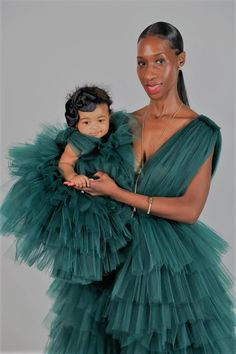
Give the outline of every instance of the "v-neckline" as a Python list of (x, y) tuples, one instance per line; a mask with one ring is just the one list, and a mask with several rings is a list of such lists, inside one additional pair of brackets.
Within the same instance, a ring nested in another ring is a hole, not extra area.
[[(160, 151), (164, 149), (172, 140), (196, 121), (198, 121), (201, 116), (203, 116), (203, 114), (200, 114), (195, 117), (195, 118), (191, 120), (191, 122), (185, 125), (179, 129), (173, 134), (156, 150), (154, 152), (145, 162), (143, 165), (142, 170), (146, 167), (146, 165), (160, 153)], [(137, 158), (135, 154), (135, 159), (137, 162)]]

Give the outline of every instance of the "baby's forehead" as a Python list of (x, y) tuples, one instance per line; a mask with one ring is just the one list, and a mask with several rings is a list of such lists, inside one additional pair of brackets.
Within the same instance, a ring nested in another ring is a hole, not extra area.
[(101, 117), (105, 117), (109, 116), (109, 108), (107, 104), (101, 103), (103, 104), (97, 104), (95, 109), (94, 110), (90, 112), (78, 111), (79, 113), (80, 119), (92, 119)]

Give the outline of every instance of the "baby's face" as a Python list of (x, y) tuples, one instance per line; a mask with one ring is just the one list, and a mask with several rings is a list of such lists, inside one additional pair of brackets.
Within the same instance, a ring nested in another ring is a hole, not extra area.
[(107, 133), (109, 129), (109, 112), (107, 104), (98, 104), (97, 103), (96, 108), (93, 112), (87, 112), (79, 111), (79, 115), (80, 117), (78, 122), (76, 126), (77, 129), (83, 134), (100, 138), (107, 134)]

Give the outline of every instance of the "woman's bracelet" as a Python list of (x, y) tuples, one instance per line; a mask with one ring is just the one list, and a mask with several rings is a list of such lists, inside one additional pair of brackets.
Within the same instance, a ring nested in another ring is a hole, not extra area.
[(148, 208), (147, 213), (149, 216), (150, 213), (153, 201), (153, 197), (148, 197)]

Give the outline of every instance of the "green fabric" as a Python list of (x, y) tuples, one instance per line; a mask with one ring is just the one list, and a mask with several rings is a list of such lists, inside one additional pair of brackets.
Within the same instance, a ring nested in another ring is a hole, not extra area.
[[(44, 323), (50, 327), (50, 336), (45, 350), (47, 354), (199, 354), (235, 354), (235, 330), (236, 321), (233, 309), (235, 299), (233, 291), (234, 277), (221, 261), (222, 255), (227, 252), (229, 245), (216, 231), (199, 220), (193, 224), (188, 224), (150, 215), (140, 212), (135, 212), (132, 225), (133, 241), (127, 251), (126, 261), (120, 269), (105, 281), (87, 285), (69, 284), (58, 279), (53, 280), (47, 293), (55, 300), (53, 306)], [(145, 165), (137, 191), (144, 194), (175, 197), (183, 194), (192, 179), (214, 148), (212, 178), (215, 173), (221, 150), (221, 129), (209, 118), (201, 114), (197, 119), (179, 131), (160, 148)]]
[[(234, 277), (221, 261), (221, 257), (229, 248), (228, 243), (212, 228), (199, 220), (193, 224), (174, 221), (137, 211), (131, 219), (129, 227), (132, 237), (130, 244), (124, 248), (124, 261), (119, 268), (101, 281), (94, 282), (86, 285), (54, 278), (48, 290), (48, 294), (54, 301), (52, 308), (43, 323), (50, 329), (48, 342), (45, 347), (45, 354), (235, 354), (236, 337), (235, 333), (236, 319), (233, 309), (235, 302), (235, 294), (233, 293)], [(138, 193), (152, 195), (173, 197), (182, 195), (201, 166), (214, 149), (212, 178), (218, 165), (221, 148), (221, 128), (205, 115), (201, 115), (179, 131), (164, 144), (146, 163), (138, 185)]]
[[(148, 215), (139, 211), (135, 215), (137, 224), (133, 231), (135, 235), (131, 249), (125, 263), (117, 276), (115, 284), (112, 290), (108, 313), (108, 325), (105, 330), (119, 340), (126, 354), (141, 353), (233, 353), (235, 346), (234, 328), (236, 324), (236, 319), (233, 310), (233, 298), (230, 293), (233, 281), (233, 275), (226, 271), (221, 263), (220, 255), (226, 252), (228, 248), (227, 242), (223, 239), (211, 228), (204, 224), (200, 220), (193, 224), (184, 223)], [(208, 117), (202, 115), (180, 130), (163, 145), (145, 164), (137, 192), (146, 195), (173, 197), (182, 195), (198, 170), (214, 149), (212, 177), (216, 170), (221, 149), (221, 135), (220, 128)]]
[(84, 135), (74, 128), (61, 129), (56, 126), (45, 126), (42, 132), (38, 134), (34, 142), (11, 147), (9, 151), (10, 167), (10, 173), (18, 178), (6, 197), (0, 210), (2, 218), (1, 232), (4, 236), (14, 234), (16, 238), (16, 262), (24, 262), (30, 266), (35, 265), (41, 270), (47, 269), (51, 276), (85, 284), (102, 279), (103, 274), (116, 269), (124, 260), (125, 255), (122, 249), (131, 242), (130, 223), (131, 208), (125, 205), (104, 197), (93, 197), (87, 194), (82, 194), (73, 188), (63, 185), (63, 179), (58, 168), (58, 161), (68, 142), (79, 155), (75, 165), (76, 172), (90, 177), (99, 170), (106, 172), (123, 188), (132, 190), (134, 177), (132, 144), (133, 138), (131, 130), (135, 125), (135, 120), (123, 111), (112, 113), (110, 120), (110, 128), (108, 134), (102, 138), (97, 138)]

